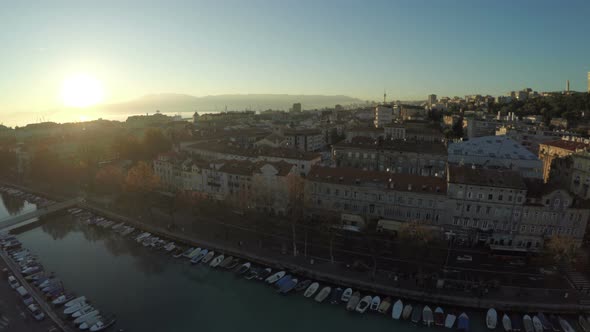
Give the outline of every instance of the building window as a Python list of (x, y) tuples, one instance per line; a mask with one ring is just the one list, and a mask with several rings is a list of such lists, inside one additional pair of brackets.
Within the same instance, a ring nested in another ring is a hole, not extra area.
[(454, 217), (453, 220), (453, 225), (458, 225), (459, 221), (459, 217)]
[(501, 194), (499, 195), (498, 196), (498, 200), (501, 201), (503, 200), (503, 195)]
[(493, 194), (488, 194), (488, 200), (492, 200), (493, 198)]

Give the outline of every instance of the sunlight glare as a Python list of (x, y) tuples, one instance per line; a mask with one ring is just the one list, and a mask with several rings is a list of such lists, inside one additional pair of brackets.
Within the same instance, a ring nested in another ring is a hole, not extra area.
[(65, 106), (70, 107), (82, 108), (95, 105), (103, 100), (104, 94), (103, 88), (101, 82), (94, 77), (86, 74), (76, 74), (78, 75), (71, 76), (65, 79), (62, 85), (61, 96)]

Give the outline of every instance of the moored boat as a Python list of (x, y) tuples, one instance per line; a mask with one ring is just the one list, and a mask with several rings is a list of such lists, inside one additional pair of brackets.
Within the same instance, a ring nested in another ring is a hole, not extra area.
[(373, 296), (369, 309), (372, 311), (376, 311), (379, 307), (381, 303), (381, 300), (379, 296), (375, 296), (374, 298)]
[[(543, 324), (538, 316), (533, 316), (532, 319), (532, 321), (535, 332), (543, 332), (544, 330)], [(588, 332), (590, 332), (589, 330)]]
[(420, 305), (416, 305), (414, 309), (413, 310), (411, 317), (411, 321), (414, 323), (418, 323), (421, 319), (422, 315), (422, 311), (423, 307)]
[(429, 306), (427, 305), (423, 307), (422, 316), (423, 323), (427, 326), (431, 326), (434, 322), (433, 312)]
[(76, 304), (80, 302), (84, 302), (86, 299), (86, 297), (84, 296), (80, 296), (65, 303), (65, 307), (68, 307)]
[[(267, 278), (272, 272), (272, 269), (270, 268), (266, 268), (260, 271), (259, 272), (256, 277), (256, 280), (263, 280)], [(295, 289), (296, 292), (297, 287), (301, 283), (298, 283)]]
[(336, 304), (340, 303), (343, 292), (342, 288), (338, 287), (331, 293), (330, 298), (330, 304)]
[(580, 315), (578, 317), (578, 323), (581, 328), (584, 332), (590, 332), (590, 326), (588, 322), (584, 316)]
[(391, 297), (386, 297), (381, 303), (378, 308), (377, 311), (382, 314), (384, 314), (388, 312), (388, 311), (391, 306)]
[(542, 312), (538, 312), (537, 316), (543, 325), (543, 327), (545, 331), (555, 331), (553, 327), (551, 322), (549, 320)]
[(570, 325), (568, 321), (561, 317), (559, 317), (559, 323), (561, 327), (564, 332), (575, 332), (575, 331), (571, 325)]
[(502, 323), (503, 327), (506, 332), (512, 332), (512, 330), (513, 330), (511, 321), (510, 317), (506, 314), (504, 314), (502, 318)]
[(209, 250), (207, 249), (203, 249), (199, 251), (197, 255), (196, 255), (191, 259), (191, 263), (194, 264), (196, 264), (200, 262), (209, 252)]
[(68, 294), (62, 294), (52, 300), (52, 304), (57, 306), (65, 303), (73, 299), (74, 299), (74, 295)]
[(533, 328), (532, 318), (527, 314), (526, 313), (523, 317), (523, 322), (524, 328), (526, 332), (534, 332), (534, 326)]
[(304, 297), (309, 298), (314, 295), (314, 293), (318, 290), (319, 286), (319, 284), (320, 283), (314, 282), (306, 289), (304, 293)]
[(350, 299), (353, 294), (353, 290), (350, 288), (346, 288), (343, 292), (341, 297), (341, 301), (344, 302), (349, 302)]
[(512, 327), (513, 331), (517, 332), (522, 330), (522, 320), (518, 315), (514, 314), (512, 314), (510, 318), (511, 318)]
[(225, 268), (226, 266), (230, 264), (233, 259), (233, 256), (228, 256), (230, 257), (226, 257), (219, 265), (219, 267)]
[(444, 323), (445, 328), (453, 328), (454, 325), (456, 320), (456, 315), (452, 313), (448, 313), (445, 319), (445, 325)]
[(361, 294), (357, 291), (352, 294), (347, 302), (346, 310), (351, 311), (355, 310), (355, 309), (358, 304), (359, 303)]
[(402, 317), (405, 321), (406, 320), (410, 318), (413, 311), (413, 306), (410, 304), (406, 304), (402, 312)]
[(85, 302), (78, 302), (78, 303), (65, 308), (64, 310), (64, 314), (66, 315), (70, 315), (76, 312), (77, 311), (89, 306), (89, 304)]
[(89, 320), (93, 317), (98, 316), (100, 312), (99, 310), (94, 310), (84, 315), (78, 317), (72, 322), (77, 325), (81, 324)]
[(245, 273), (250, 269), (251, 265), (251, 263), (247, 262), (245, 263), (244, 263), (237, 269), (236, 273), (240, 275)]
[(279, 290), (280, 293), (282, 294), (286, 294), (288, 293), (295, 288), (298, 282), (298, 279), (296, 278), (292, 278), (294, 279), (289, 280), (282, 285)]
[(325, 286), (325, 287), (321, 289), (319, 293), (318, 292), (314, 299), (314, 300), (319, 303), (323, 302), (329, 295), (331, 292), (331, 287), (327, 286)]
[(95, 315), (87, 319), (82, 323), (80, 324), (78, 328), (81, 330), (87, 330), (102, 318), (103, 317), (99, 315)]
[(486, 314), (486, 325), (488, 329), (495, 329), (497, 324), (497, 313), (495, 309), (493, 308), (489, 308)]
[(265, 279), (265, 282), (269, 284), (272, 284), (276, 282), (285, 276), (286, 272), (284, 271), (280, 271), (270, 276)]
[(308, 279), (305, 280), (299, 283), (298, 284), (294, 290), (297, 292), (300, 292), (305, 290), (311, 285), (312, 281)]
[(550, 315), (549, 320), (553, 328), (553, 330), (554, 332), (558, 332), (561, 331), (561, 326), (558, 317), (554, 315)]
[(285, 275), (285, 276), (277, 281), (274, 285), (276, 288), (280, 288), (282, 285), (283, 284), (292, 278), (292, 276), (290, 275)]
[(464, 311), (458, 318), (457, 328), (461, 331), (468, 332), (470, 331), (470, 321), (468, 316)]
[(225, 258), (225, 256), (223, 254), (216, 257), (210, 262), (209, 266), (214, 268), (218, 266)]
[(215, 251), (210, 251), (203, 257), (202, 262), (203, 264), (207, 264), (212, 258), (213, 260), (214, 254), (215, 256)]
[(397, 320), (401, 317), (403, 309), (404, 309), (403, 303), (401, 299), (398, 299), (394, 304), (392, 310), (392, 318)]
[(72, 319), (73, 318), (76, 318), (87, 314), (95, 310), (95, 309), (93, 306), (89, 305), (78, 310), (71, 314)]
[(105, 317), (100, 320), (90, 327), (90, 331), (94, 332), (101, 331), (106, 329), (115, 323), (115, 318), (113, 317)]
[(444, 326), (445, 317), (444, 312), (444, 310), (440, 307), (436, 307), (434, 313), (434, 323), (435, 325), (440, 327)]
[(366, 295), (360, 300), (355, 309), (356, 312), (363, 314), (369, 307), (372, 301), (372, 297), (368, 295)]

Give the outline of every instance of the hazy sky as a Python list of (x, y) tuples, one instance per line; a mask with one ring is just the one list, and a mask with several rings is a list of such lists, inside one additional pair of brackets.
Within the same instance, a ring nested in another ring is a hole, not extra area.
[(461, 95), (473, 93), (504, 94), (507, 90), (529, 87), (542, 91), (564, 89), (566, 79), (570, 79), (572, 89), (585, 90), (587, 73), (590, 69), (590, 1), (457, 1), (453, 0), (411, 1), (280, 0), (266, 1), (243, 0), (235, 1), (81, 1), (63, 2), (46, 0), (37, 2), (15, 1), (4, 4), (0, 14), (0, 112), (35, 110), (61, 106), (60, 87), (64, 78), (79, 72), (91, 74), (103, 82), (106, 102), (122, 101), (150, 93), (173, 92), (197, 95), (240, 93), (341, 94), (373, 100), (380, 99), (384, 89), (395, 99), (423, 99), (430, 92), (440, 95)]

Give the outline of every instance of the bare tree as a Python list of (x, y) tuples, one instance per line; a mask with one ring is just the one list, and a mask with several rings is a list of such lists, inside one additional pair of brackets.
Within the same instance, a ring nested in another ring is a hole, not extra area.
[(299, 175), (295, 173), (290, 173), (287, 177), (287, 186), (289, 194), (288, 209), (287, 209), (291, 223), (293, 248), (293, 256), (297, 256), (296, 233), (296, 229), (297, 223), (300, 223), (303, 219), (304, 215), (305, 183), (304, 179)]

